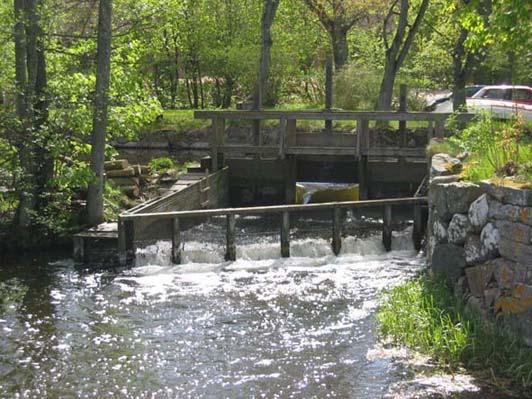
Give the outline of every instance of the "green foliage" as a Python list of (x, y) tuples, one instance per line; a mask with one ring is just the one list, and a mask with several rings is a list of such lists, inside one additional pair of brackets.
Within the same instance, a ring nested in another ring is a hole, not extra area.
[(171, 159), (167, 157), (163, 157), (159, 158), (155, 158), (150, 161), (149, 165), (152, 172), (153, 173), (163, 173), (176, 168), (176, 166), (175, 162)]
[(405, 345), (430, 356), (443, 367), (455, 370), (463, 366), (475, 371), (485, 373), (487, 377), (506, 378), (525, 389), (532, 387), (532, 350), (508, 330), (502, 327), (488, 325), (477, 315), (466, 310), (463, 303), (454, 296), (449, 286), (443, 281), (434, 281), (425, 275), (415, 280), (405, 283), (390, 290), (385, 293), (377, 314), (380, 335), (391, 339), (396, 343)]
[(347, 66), (336, 76), (335, 83), (335, 106), (343, 109), (352, 110), (370, 110), (374, 109), (379, 93), (379, 89), (382, 77), (381, 72), (375, 69), (367, 68), (363, 64), (355, 62)]
[[(491, 178), (497, 175), (503, 177), (508, 174), (507, 165), (515, 164), (516, 172), (522, 178), (528, 176), (527, 167), (525, 167), (532, 158), (532, 142), (530, 138), (529, 128), (520, 117), (510, 121), (493, 121), (488, 113), (481, 113), (465, 128), (461, 130), (456, 126), (452, 127), (456, 135), (449, 139), (449, 145), (457, 147), (470, 154), (464, 165), (463, 177), (472, 181), (476, 181)], [(456, 124), (451, 121), (451, 125)]]

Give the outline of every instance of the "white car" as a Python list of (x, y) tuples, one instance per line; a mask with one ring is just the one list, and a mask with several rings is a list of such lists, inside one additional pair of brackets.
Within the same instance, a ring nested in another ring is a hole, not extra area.
[[(532, 87), (524, 86), (498, 85), (496, 86), (485, 86), (471, 97), (466, 99), (467, 108), (469, 112), (473, 112), (488, 111), (494, 118), (503, 119), (508, 119), (519, 113), (526, 121), (532, 121)], [(452, 99), (436, 105), (434, 112), (444, 113), (453, 111), (452, 106)]]

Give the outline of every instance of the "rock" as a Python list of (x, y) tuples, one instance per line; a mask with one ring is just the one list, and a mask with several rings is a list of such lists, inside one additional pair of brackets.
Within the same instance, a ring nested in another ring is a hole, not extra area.
[(468, 182), (453, 182), (455, 183), (434, 184), (430, 186), (429, 193), (429, 204), (436, 209), (441, 220), (445, 222), (449, 222), (455, 213), (467, 213), (472, 202), (479, 197), (481, 193), (478, 185)]
[(126, 167), (128, 168), (114, 170), (110, 170), (106, 172), (106, 176), (109, 178), (120, 177), (133, 177), (135, 176), (135, 172), (133, 168), (134, 167)]
[(513, 182), (510, 180), (502, 180), (499, 182), (494, 182), (487, 180), (480, 183), (482, 189), (494, 198), (503, 203), (527, 207), (532, 207), (532, 190), (519, 187), (512, 186)]
[(476, 266), (467, 268), (465, 270), (468, 285), (472, 294), (473, 295), (480, 298), (484, 296), (484, 292), (488, 285), (488, 284), (492, 277), (495, 269), (495, 265), (489, 262), (481, 265)]
[(125, 169), (129, 167), (129, 161), (125, 159), (120, 159), (122, 160), (106, 161), (104, 164), (104, 170), (106, 171), (117, 170), (121, 170)]
[(528, 266), (523, 265), (504, 258), (498, 258), (490, 261), (494, 266), (494, 273), (495, 279), (499, 288), (504, 290), (511, 289), (518, 283), (532, 283), (532, 265)]
[(115, 177), (108, 179), (116, 186), (126, 186), (139, 185), (139, 179), (135, 177)]
[(510, 240), (505, 237), (501, 237), (499, 243), (499, 251), (502, 257), (509, 259), (515, 262), (520, 263), (527, 265), (532, 264), (532, 245), (526, 245), (522, 243), (516, 241)]
[(469, 220), (467, 216), (463, 214), (455, 214), (452, 218), (447, 231), (448, 241), (453, 244), (460, 245), (464, 245), (467, 234), (471, 232), (471, 228)]
[(500, 289), (493, 287), (494, 288), (489, 288), (485, 290), (484, 291), (484, 296), (485, 304), (487, 307), (491, 307), (499, 297), (500, 297), (501, 293)]
[(532, 306), (532, 285), (521, 284), (517, 284), (512, 291), (511, 296), (504, 297), (500, 297), (495, 303), (495, 310), (500, 312), (504, 314), (517, 314), (526, 312), (531, 310)]
[(462, 169), (462, 163), (456, 158), (444, 153), (438, 153), (433, 156), (431, 162), (431, 168), (430, 172), (431, 178), (433, 177), (451, 175), (460, 173)]
[(430, 184), (435, 184), (450, 183), (459, 181), (460, 179), (459, 175), (449, 175), (447, 176), (438, 176), (431, 179)]
[(490, 197), (488, 199), (489, 205), (489, 209), (488, 218), (492, 220), (503, 220), (522, 223), (527, 225), (532, 226), (532, 207), (523, 207), (512, 205), (504, 204)]
[(474, 313), (479, 313), (484, 314), (481, 301), (477, 297), (473, 296), (471, 296), (467, 301), (466, 306), (469, 310), (470, 311)]
[(444, 243), (448, 242), (447, 241), (447, 229), (446, 225), (439, 220), (438, 219), (434, 221), (433, 228), (433, 235), (437, 244)]
[(487, 222), (488, 218), (489, 206), (487, 196), (486, 194), (482, 194), (480, 197), (473, 201), (469, 208), (468, 213), (469, 220), (471, 224), (473, 231), (479, 233)]
[(482, 253), (482, 247), (479, 235), (473, 234), (468, 234), (464, 246), (466, 265), (472, 265), (481, 263), (485, 260)]
[(459, 298), (463, 298), (464, 296), (468, 291), (468, 289), (467, 280), (465, 276), (460, 276), (457, 281), (454, 287), (454, 293), (455, 297)]
[(434, 248), (431, 267), (434, 274), (437, 275), (442, 275), (454, 283), (463, 274), (463, 270), (466, 264), (464, 248), (451, 244), (437, 244)]
[(493, 259), (499, 255), (499, 246), (500, 236), (499, 231), (493, 223), (488, 223), (482, 230), (480, 235), (481, 247), (481, 254), (484, 259)]
[(502, 237), (525, 244), (532, 244), (532, 226), (528, 226), (524, 224), (520, 223), (498, 220), (495, 224), (500, 233)]

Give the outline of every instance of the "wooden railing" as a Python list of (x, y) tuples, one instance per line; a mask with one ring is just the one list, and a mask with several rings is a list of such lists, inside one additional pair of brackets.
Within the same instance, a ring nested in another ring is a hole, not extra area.
[[(264, 154), (277, 157), (282, 159), (288, 155), (310, 154), (315, 155), (394, 156), (419, 156), (424, 154), (424, 148), (410, 148), (406, 146), (406, 135), (405, 122), (410, 121), (424, 121), (428, 123), (427, 134), (427, 142), (434, 137), (444, 137), (445, 120), (452, 114), (444, 113), (418, 112), (390, 112), (384, 111), (362, 112), (340, 111), (195, 111), (195, 119), (212, 119), (210, 144), (213, 161), (213, 165), (217, 166), (219, 155), (225, 153)], [(322, 142), (316, 143), (317, 134), (305, 134), (296, 137), (297, 120), (350, 121), (356, 121), (356, 135), (348, 134), (336, 134), (329, 131), (322, 133), (323, 138)], [(400, 121), (399, 134), (401, 138), (398, 146), (374, 146), (370, 144), (369, 121)], [(245, 120), (254, 122), (253, 143), (248, 143), (244, 145), (227, 145), (225, 134), (226, 120)], [(276, 145), (264, 145), (263, 131), (260, 127), (260, 122), (266, 120), (279, 120), (279, 139)], [(457, 119), (467, 121), (472, 118), (473, 114), (460, 114)]]
[(235, 232), (235, 215), (242, 216), (276, 214), (280, 215), (280, 241), (282, 257), (290, 257), (290, 214), (298, 212), (311, 211), (332, 211), (332, 249), (336, 255), (340, 253), (342, 244), (341, 240), (342, 228), (342, 210), (364, 208), (383, 208), (383, 243), (387, 251), (391, 250), (392, 227), (392, 206), (413, 206), (413, 239), (415, 248), (419, 250), (423, 232), (423, 228), (421, 207), (427, 203), (427, 197), (412, 197), (410, 198), (401, 198), (377, 200), (340, 202), (298, 205), (289, 205), (237, 208), (231, 208), (185, 211), (145, 213), (127, 214), (121, 214), (119, 222), (119, 249), (122, 259), (130, 258), (135, 251), (135, 223), (150, 220), (172, 220), (172, 262), (176, 264), (181, 263), (181, 221), (186, 218), (202, 218), (220, 216), (226, 216), (226, 248), (225, 259), (235, 261), (236, 257)]

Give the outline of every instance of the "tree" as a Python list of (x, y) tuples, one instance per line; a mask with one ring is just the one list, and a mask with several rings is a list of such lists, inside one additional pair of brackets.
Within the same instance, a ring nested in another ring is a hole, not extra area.
[[(393, 94), (393, 88), (397, 74), (403, 63), (412, 45), (415, 36), (420, 26), (429, 4), (429, 0), (422, 0), (413, 23), (409, 26), (410, 0), (395, 0), (392, 4), (384, 20), (383, 35), (383, 41), (385, 48), (385, 65), (383, 78), (381, 84), (377, 107), (378, 110), (387, 110), (391, 109), (392, 98)], [(388, 32), (393, 15), (398, 15), (398, 19), (393, 40), (390, 42), (388, 38)], [(395, 11), (399, 4), (399, 12)]]
[(99, 8), (97, 50), (97, 65), (96, 88), (94, 104), (93, 125), (91, 140), (92, 145), (91, 152), (91, 169), (94, 174), (94, 180), (88, 187), (87, 203), (88, 223), (94, 225), (101, 223), (104, 219), (103, 196), (104, 179), (103, 178), (105, 155), (105, 140), (108, 121), (108, 95), (110, 76), (111, 63), (112, 19), (112, 0), (100, 0)]
[(41, 5), (41, 0), (14, 0), (14, 9), (15, 23), (14, 27), (15, 61), (16, 114), (20, 125), (17, 146), (20, 164), (23, 170), (20, 187), (19, 206), (17, 212), (17, 226), (24, 229), (30, 227), (32, 214), (42, 205), (42, 196), (49, 178), (53, 170), (46, 149), (46, 135), (43, 131), (48, 118), (48, 103), (45, 92), (47, 84), (43, 34), (40, 26), (39, 9)]
[(366, 13), (364, 9), (354, 0), (304, 0), (309, 9), (315, 14), (324, 28), (330, 36), (333, 53), (335, 67), (337, 71), (344, 66), (348, 60), (349, 56), (349, 50), (347, 38), (348, 33), (355, 23), (361, 19)]
[(263, 5), (263, 10), (261, 22), (261, 54), (258, 74), (257, 78), (253, 104), (255, 109), (259, 109), (262, 107), (264, 92), (265, 91), (269, 74), (271, 55), (271, 48), (273, 44), (271, 33), (271, 29), (280, 0), (264, 0)]

